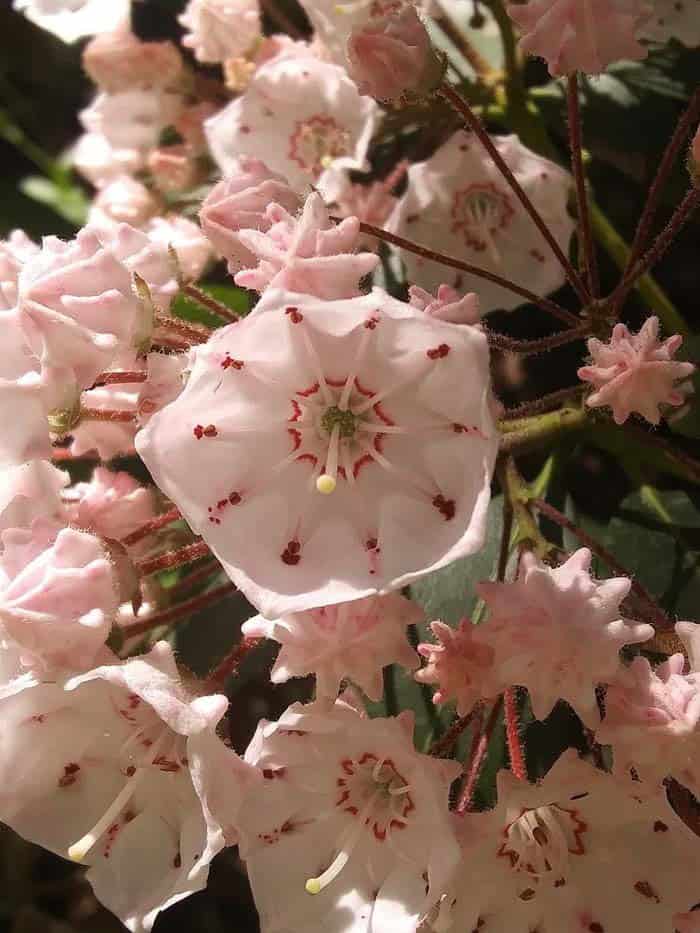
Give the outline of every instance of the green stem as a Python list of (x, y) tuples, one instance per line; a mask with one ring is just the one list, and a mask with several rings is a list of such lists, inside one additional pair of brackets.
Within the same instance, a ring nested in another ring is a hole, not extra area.
[(584, 429), (589, 416), (583, 407), (566, 406), (551, 412), (526, 418), (503, 420), (498, 424), (503, 435), (501, 442), (501, 451), (508, 453), (518, 453), (540, 448), (566, 435)]
[(557, 550), (543, 535), (529, 505), (532, 498), (532, 491), (520, 474), (512, 457), (507, 457), (498, 467), (499, 480), (505, 497), (512, 507), (515, 525), (514, 532), (514, 545), (524, 545), (531, 549), (543, 560), (553, 556)]
[(13, 120), (4, 109), (0, 109), (0, 136), (19, 151), (43, 173), (58, 184), (65, 183), (66, 177), (66, 171), (37, 144), (33, 142)]
[[(635, 286), (643, 300), (657, 314), (667, 332), (688, 335), (690, 330), (678, 311), (664, 291), (650, 274), (646, 274), (638, 280)], [(631, 252), (630, 247), (614, 227), (602, 210), (595, 202), (591, 202), (591, 215), (595, 236), (606, 251), (621, 270), (626, 268)]]

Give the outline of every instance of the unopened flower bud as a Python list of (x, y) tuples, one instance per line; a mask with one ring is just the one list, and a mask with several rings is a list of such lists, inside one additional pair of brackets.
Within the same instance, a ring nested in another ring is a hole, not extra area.
[(197, 165), (184, 145), (174, 145), (155, 149), (150, 154), (148, 160), (148, 167), (158, 188), (165, 192), (180, 192), (195, 185), (197, 177)]
[(446, 58), (433, 48), (426, 28), (411, 4), (398, 10), (372, 19), (362, 27), (352, 32), (347, 42), (348, 72), (356, 82), (361, 93), (383, 101), (397, 101), (408, 97), (419, 98), (433, 93), (442, 81), (446, 66)]
[(83, 67), (92, 80), (103, 90), (112, 93), (138, 88), (162, 88), (173, 85), (182, 73), (182, 59), (177, 47), (170, 42), (142, 42), (129, 31), (118, 31), (94, 37), (86, 47), (83, 54)]

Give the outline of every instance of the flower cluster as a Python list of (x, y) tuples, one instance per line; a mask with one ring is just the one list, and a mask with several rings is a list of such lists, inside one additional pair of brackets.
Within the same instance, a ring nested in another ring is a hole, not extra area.
[[(657, 471), (696, 484), (700, 468), (667, 426), (646, 430), (691, 410), (693, 363), (677, 357), (684, 335), (659, 336), (682, 318), (654, 282), (639, 290), (657, 312), (630, 330), (626, 300), (700, 202), (693, 186), (666, 229), (650, 244), (655, 195), (647, 204), (621, 278), (610, 290), (599, 278), (578, 118), (578, 70), (593, 75), (672, 36), (695, 45), (694, 1), (536, 0), (500, 7), (499, 29), (519, 27), (521, 50), (545, 58), (553, 75), (568, 75), (571, 172), (531, 130), (538, 108), (524, 104), (516, 133), (495, 132), (504, 115), (501, 81), (464, 37), (488, 130), (454, 78), (462, 65), (432, 43), (435, 32), (460, 33), (446, 14), (402, 0), (304, 0), (312, 38), (263, 31), (281, 13), (254, 0), (189, 0), (179, 17), (186, 56), (173, 42), (141, 40), (132, 29), (129, 0), (14, 0), (17, 9), (67, 42), (90, 35), (81, 57), (97, 94), (79, 118), (85, 131), (72, 150), (72, 165), (94, 188), (86, 223), (67, 240), (12, 232), (0, 244), (0, 414), (0, 820), (32, 842), (85, 866), (96, 897), (134, 933), (151, 929), (161, 911), (205, 886), (212, 859), (226, 847), (238, 846), (265, 933), (669, 932), (697, 930), (697, 814), (672, 805), (674, 787), (700, 796), (700, 628), (667, 615), (673, 589), (696, 568), (680, 561), (664, 596), (632, 575), (617, 554), (576, 522), (577, 496), (560, 494), (573, 458), (594, 443), (617, 456), (664, 534), (680, 549), (697, 536), (651, 484)], [(499, 397), (512, 354), (534, 355), (567, 344), (577, 349), (577, 385), (507, 410)], [(304, 699), (246, 729), (246, 701), (227, 696), (228, 680), (261, 645), (278, 651), (263, 679)], [(210, 672), (196, 676), (178, 625), (228, 597), (251, 617), (230, 627), (227, 651), (207, 656)], [(526, 342), (517, 328), (536, 308), (567, 327)], [(668, 147), (665, 172), (690, 136), (694, 103)], [(506, 93), (527, 92), (520, 72)], [(691, 174), (699, 160), (697, 135), (690, 149)]]

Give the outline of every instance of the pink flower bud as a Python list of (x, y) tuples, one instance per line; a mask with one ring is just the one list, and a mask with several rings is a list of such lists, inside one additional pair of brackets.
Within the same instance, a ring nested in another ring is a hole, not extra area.
[(173, 85), (182, 73), (182, 59), (178, 50), (171, 42), (142, 42), (129, 31), (118, 31), (97, 36), (89, 42), (83, 53), (83, 67), (92, 80), (103, 90), (112, 93), (137, 88), (162, 88)]
[(423, 96), (432, 92), (439, 84), (444, 74), (445, 60), (433, 48), (425, 26), (418, 16), (413, 6), (407, 5), (397, 11), (371, 19), (368, 23), (352, 32), (347, 42), (348, 72), (356, 82), (361, 93), (384, 101), (395, 101), (410, 95)]
[(200, 220), (203, 231), (217, 250), (228, 262), (230, 272), (255, 264), (254, 255), (241, 243), (238, 233), (241, 229), (253, 229), (265, 232), (272, 226), (273, 220), (265, 214), (267, 206), (273, 201), (293, 214), (302, 206), (300, 199), (280, 175), (271, 172), (262, 161), (242, 155), (236, 162), (228, 176), (216, 185), (205, 200), (200, 211)]
[(98, 193), (91, 207), (88, 217), (89, 224), (101, 231), (109, 231), (120, 223), (126, 223), (139, 228), (158, 212), (159, 205), (146, 186), (129, 175), (123, 175), (110, 182)]
[(479, 298), (475, 293), (469, 293), (462, 297), (451, 286), (443, 284), (439, 286), (435, 297), (430, 293), (417, 286), (410, 286), (409, 291), (409, 302), (420, 310), (439, 319), (459, 324), (478, 324), (481, 317)]

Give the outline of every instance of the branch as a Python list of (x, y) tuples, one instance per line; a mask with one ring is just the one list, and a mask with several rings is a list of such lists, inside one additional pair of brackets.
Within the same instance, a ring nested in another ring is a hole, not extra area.
[(590, 212), (583, 161), (582, 136), (582, 123), (580, 111), (578, 77), (576, 72), (568, 76), (567, 93), (569, 135), (572, 167), (576, 188), (580, 265), (584, 268), (592, 297), (596, 298), (599, 293), (599, 282), (597, 262), (592, 230)]
[(134, 623), (122, 626), (120, 630), (123, 637), (130, 638), (136, 635), (142, 635), (158, 627), (178, 621), (215, 603), (237, 591), (237, 587), (230, 581), (214, 589), (193, 597), (167, 609), (148, 615)]

